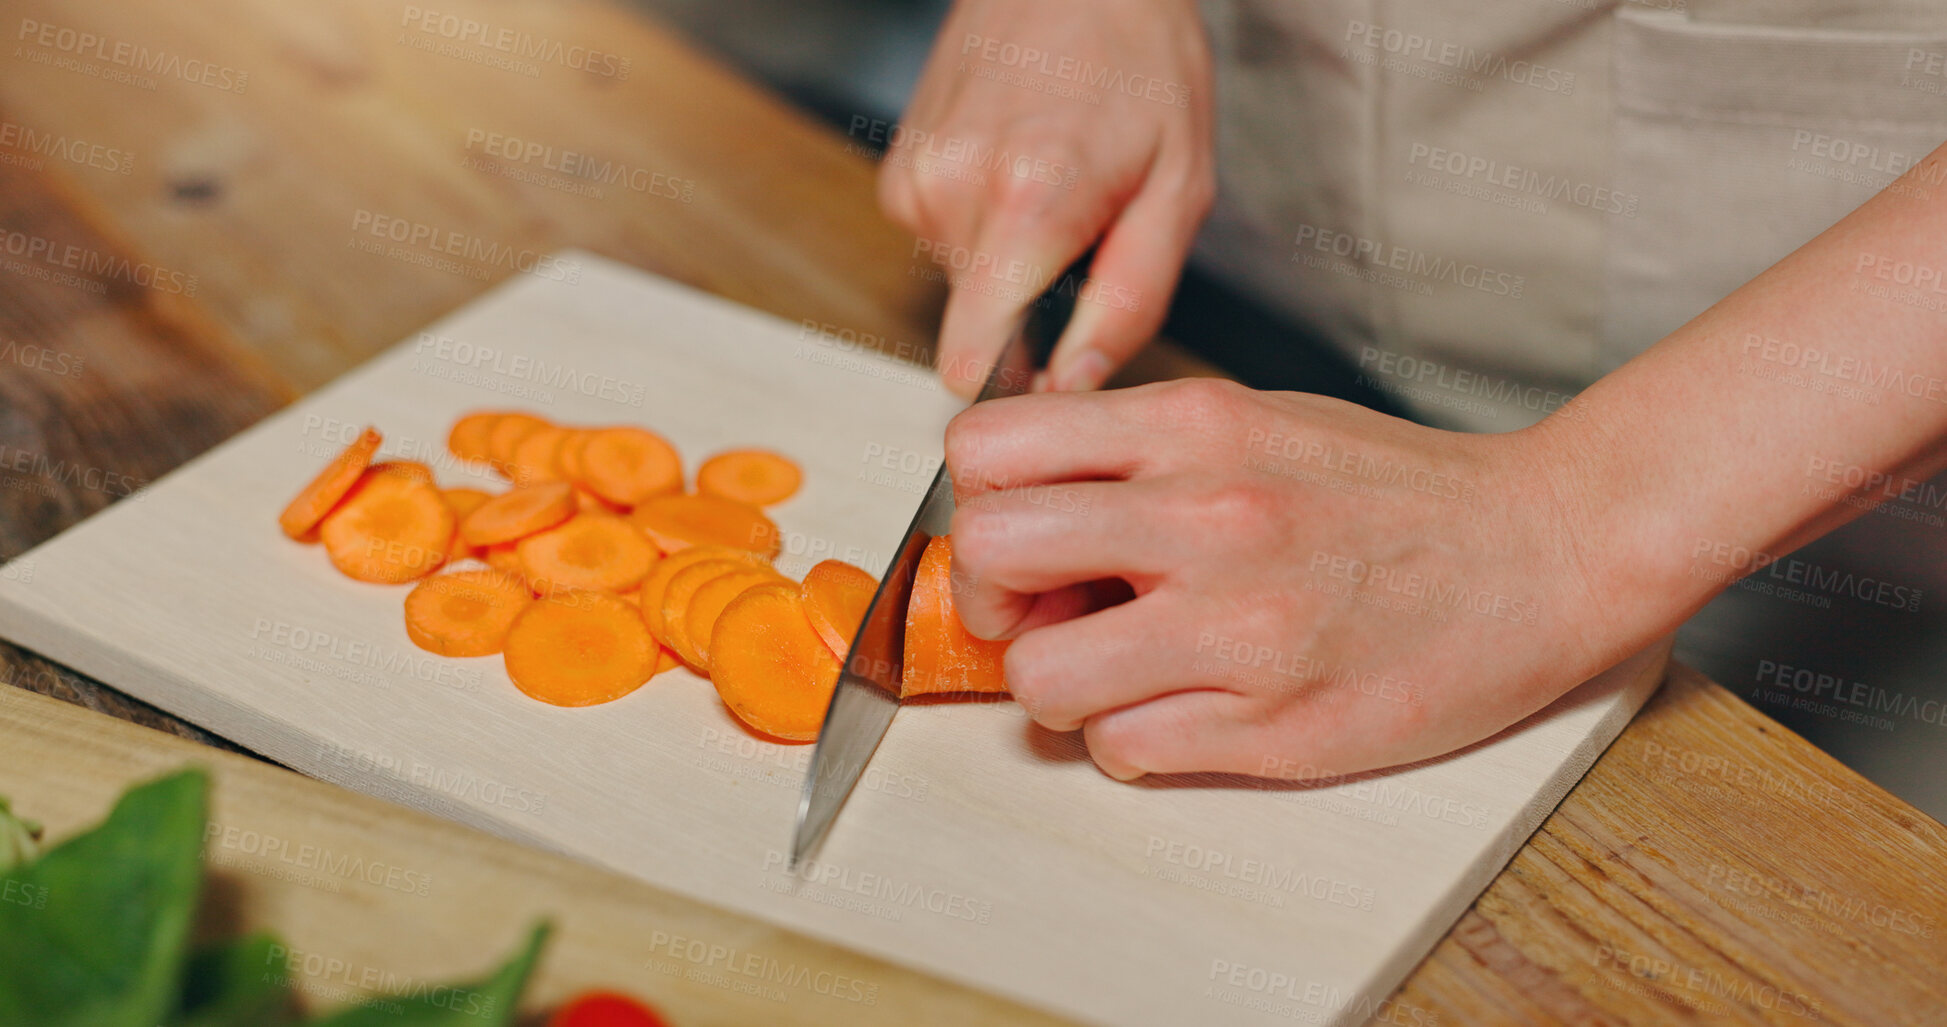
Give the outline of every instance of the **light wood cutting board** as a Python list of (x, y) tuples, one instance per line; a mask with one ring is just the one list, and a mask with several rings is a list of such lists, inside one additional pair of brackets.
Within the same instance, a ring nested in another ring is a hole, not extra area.
[(760, 743), (735, 725), (706, 682), (678, 671), (613, 704), (572, 711), (532, 703), (510, 687), (497, 657), (456, 662), (417, 651), (403, 632), (400, 589), (359, 584), (335, 573), (320, 550), (285, 540), (274, 523), (279, 508), (361, 424), (384, 430), (389, 454), (431, 461), (448, 484), (466, 477), (442, 449), (446, 428), (467, 409), (525, 406), (564, 423), (642, 422), (669, 436), (691, 462), (729, 445), (766, 445), (795, 455), (807, 470), (803, 492), (774, 511), (786, 538), (780, 567), (795, 575), (827, 555), (882, 570), (937, 464), (942, 427), (958, 406), (925, 372), (584, 253), (570, 252), (508, 283), (300, 402), (15, 561), (0, 584), (0, 634), (310, 774), (634, 875), (652, 883), (1082, 1020), (1118, 1024), (1358, 1022), (1385, 1009), (1386, 997), (1609, 743), (1662, 677), (1662, 647), (1629, 660), (1497, 738), (1440, 761), (1326, 786), (1281, 787), (1210, 777), (1125, 786), (1098, 774), (1074, 737), (1036, 729), (1013, 703), (930, 705), (903, 709), (817, 860), (793, 877), (783, 864), (807, 748)]

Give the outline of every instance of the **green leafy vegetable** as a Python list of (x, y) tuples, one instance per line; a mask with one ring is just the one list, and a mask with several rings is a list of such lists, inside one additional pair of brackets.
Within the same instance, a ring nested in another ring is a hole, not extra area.
[(34, 903), (0, 902), (0, 1023), (58, 1027), (154, 1027), (175, 1009), (193, 911), (201, 886), (201, 837), (206, 811), (207, 778), (200, 770), (186, 770), (137, 786), (125, 794), (100, 826), (53, 847), (37, 859), (6, 871), (12, 889), (30, 894)]
[[(188, 940), (202, 883), (202, 838), (207, 812), (208, 777), (202, 770), (190, 768), (135, 787), (125, 793), (101, 825), (39, 853), (39, 826), (15, 817), (0, 798), (0, 1024), (46, 1027), (298, 1027), (290, 982), (280, 957), (285, 950), (274, 934), (260, 933), (188, 954)], [(535, 925), (522, 951), (477, 983), (421, 987), (406, 995), (376, 997), (308, 1022), (312, 1027), (508, 1027), (515, 1022), (517, 1001), (536, 964), (549, 927)]]

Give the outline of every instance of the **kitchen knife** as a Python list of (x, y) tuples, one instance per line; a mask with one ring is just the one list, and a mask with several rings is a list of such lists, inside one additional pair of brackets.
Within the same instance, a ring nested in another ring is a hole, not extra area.
[[(954, 508), (953, 484), (944, 464), (934, 477), (883, 578), (845, 660), (804, 779), (790, 855), (792, 869), (820, 843), (861, 776), (899, 707), (906, 612), (918, 563), (929, 539), (948, 532)], [(1075, 300), (1085, 283), (1090, 254), (1085, 254), (1032, 303), (990, 371), (975, 402), (1026, 393), (1073, 312)]]

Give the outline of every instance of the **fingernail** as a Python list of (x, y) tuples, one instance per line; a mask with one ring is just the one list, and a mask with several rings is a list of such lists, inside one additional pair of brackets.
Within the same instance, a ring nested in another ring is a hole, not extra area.
[(1108, 766), (1101, 766), (1103, 772), (1117, 781), (1125, 783), (1131, 782), (1145, 776), (1146, 772), (1132, 768), (1112, 768)]
[(1112, 368), (1107, 358), (1098, 351), (1089, 348), (1074, 358), (1057, 377), (1057, 388), (1061, 391), (1087, 391), (1100, 388), (1110, 375)]

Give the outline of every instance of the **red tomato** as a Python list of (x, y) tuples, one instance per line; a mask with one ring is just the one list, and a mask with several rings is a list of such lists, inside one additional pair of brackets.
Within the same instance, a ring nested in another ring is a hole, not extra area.
[(548, 1021), (547, 1027), (667, 1027), (665, 1021), (649, 1007), (624, 994), (610, 991), (591, 991), (579, 995), (560, 1008)]

